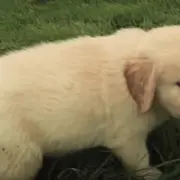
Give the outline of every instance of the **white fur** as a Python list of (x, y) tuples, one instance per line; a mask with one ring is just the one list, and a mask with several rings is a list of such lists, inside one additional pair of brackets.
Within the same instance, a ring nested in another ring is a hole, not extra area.
[[(110, 148), (124, 163), (131, 170), (135, 170), (143, 168), (150, 168), (148, 154), (145, 142), (149, 132), (164, 121), (168, 119), (170, 112), (175, 115), (180, 114), (180, 90), (172, 82), (176, 81), (180, 76), (180, 41), (176, 40), (180, 37), (180, 26), (175, 27), (159, 28), (146, 32), (140, 29), (134, 28), (124, 29), (108, 36), (99, 37), (80, 37), (61, 42), (45, 43), (19, 51), (12, 52), (5, 55), (0, 58), (0, 156), (1, 163), (0, 168), (0, 180), (32, 180), (37, 171), (41, 167), (43, 154), (62, 154), (84, 148), (95, 147), (100, 145)], [(123, 73), (126, 62), (132, 57), (137, 59), (143, 54), (150, 58), (161, 71), (157, 85), (156, 101), (153, 104), (151, 109), (144, 113), (140, 113), (137, 105), (130, 94), (126, 84), (126, 79)], [(177, 34), (171, 33), (168, 37), (172, 35), (174, 38), (172, 42), (167, 37), (167, 41), (163, 39), (167, 32), (173, 32), (177, 30)], [(153, 168), (151, 168), (153, 176), (154, 180), (159, 176), (160, 172)], [(167, 51), (167, 54), (163, 51), (165, 47)]]

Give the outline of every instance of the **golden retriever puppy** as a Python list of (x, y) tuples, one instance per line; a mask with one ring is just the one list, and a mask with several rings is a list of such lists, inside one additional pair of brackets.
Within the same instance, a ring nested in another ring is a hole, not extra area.
[[(146, 180), (152, 179), (156, 179), (162, 174), (158, 169), (149, 166), (149, 157), (146, 145), (146, 139), (149, 132), (173, 115), (178, 118), (180, 114), (180, 38), (180, 26), (170, 26), (168, 27), (157, 28), (146, 32), (141, 29), (134, 28), (124, 29), (108, 36), (102, 36), (92, 37), (86, 36), (60, 42), (46, 43), (27, 48), (23, 50), (8, 53), (0, 58), (0, 155), (0, 180), (32, 180), (42, 164), (42, 156), (45, 154), (62, 154), (80, 149), (99, 146), (106, 146), (123, 161), (124, 165), (131, 171), (136, 171), (136, 176), (144, 176)], [(147, 171), (137, 171), (144, 168)]]

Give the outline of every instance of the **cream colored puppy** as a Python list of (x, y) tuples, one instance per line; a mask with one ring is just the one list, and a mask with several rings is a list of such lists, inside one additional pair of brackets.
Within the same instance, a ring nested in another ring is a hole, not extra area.
[(172, 26), (153, 29), (148, 32), (136, 28), (124, 29), (108, 36), (100, 37), (81, 37), (65, 41), (55, 43), (48, 43), (39, 45), (19, 51), (9, 53), (0, 58), (0, 155), (0, 180), (32, 180), (42, 164), (42, 156), (45, 154), (62, 154), (80, 149), (99, 146), (99, 145), (108, 147), (116, 155), (121, 158), (125, 166), (132, 171), (149, 168), (146, 172), (148, 175), (143, 171), (136, 171), (137, 176), (143, 176), (147, 179), (156, 179), (162, 174), (156, 168), (150, 167), (148, 153), (146, 146), (146, 140), (148, 133), (163, 122), (168, 119), (170, 114), (179, 117), (180, 113), (180, 26)]

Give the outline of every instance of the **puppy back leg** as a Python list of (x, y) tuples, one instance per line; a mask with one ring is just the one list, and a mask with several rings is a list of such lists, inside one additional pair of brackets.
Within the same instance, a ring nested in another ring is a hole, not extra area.
[(0, 179), (3, 180), (33, 180), (37, 172), (41, 167), (42, 163), (42, 153), (39, 146), (38, 147), (36, 143), (32, 142), (25, 132), (22, 132), (21, 129), (15, 128), (16, 127), (12, 128), (11, 129), (9, 125), (3, 132), (0, 132), (1, 139), (0, 140)]
[(121, 159), (125, 167), (129, 170), (134, 174), (134, 172), (136, 177), (137, 175), (137, 178), (143, 178), (146, 180), (157, 180), (162, 174), (159, 170), (150, 166), (149, 159), (149, 154), (146, 146), (146, 142), (144, 138), (138, 137), (134, 137), (122, 147), (123, 146), (111, 149), (114, 153), (116, 155)]

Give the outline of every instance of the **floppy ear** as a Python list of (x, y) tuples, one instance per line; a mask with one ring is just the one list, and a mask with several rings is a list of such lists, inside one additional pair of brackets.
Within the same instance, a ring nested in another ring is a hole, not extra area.
[(136, 59), (132, 61), (130, 61), (126, 64), (124, 73), (127, 85), (127, 86), (132, 97), (137, 104), (140, 109), (141, 113), (143, 113), (149, 110), (151, 107), (154, 97), (154, 95), (156, 87), (156, 72), (154, 63), (145, 58), (143, 59)]

